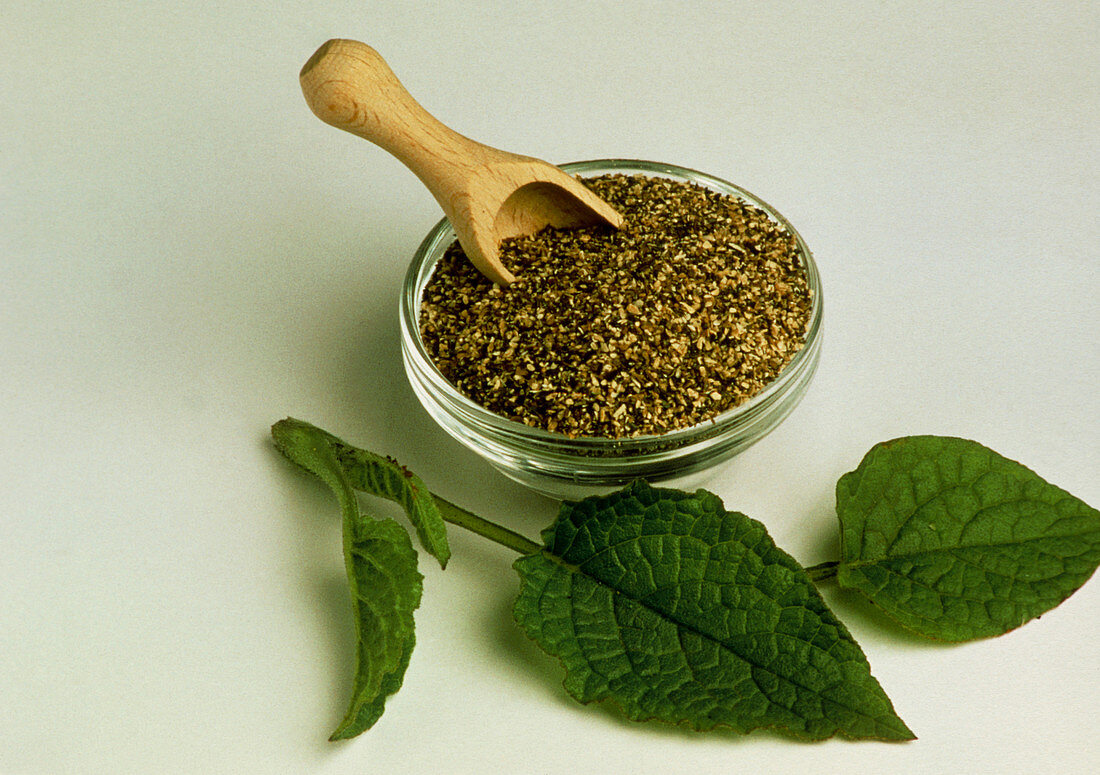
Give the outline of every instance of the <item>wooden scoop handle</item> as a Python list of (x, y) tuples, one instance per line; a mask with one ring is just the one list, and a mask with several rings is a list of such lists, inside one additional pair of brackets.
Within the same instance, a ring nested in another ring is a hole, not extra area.
[(313, 112), (324, 122), (373, 142), (388, 151), (413, 171), (433, 194), (448, 215), (452, 214), (472, 173), (490, 163), (524, 158), (489, 147), (458, 134), (430, 115), (407, 91), (380, 55), (371, 46), (352, 40), (334, 39), (323, 44), (303, 66), (300, 81), (306, 100)]

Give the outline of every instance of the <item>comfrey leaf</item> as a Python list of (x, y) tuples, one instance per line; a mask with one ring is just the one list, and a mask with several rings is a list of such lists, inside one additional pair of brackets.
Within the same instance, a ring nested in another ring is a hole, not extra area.
[(420, 604), (423, 578), (417, 570), (417, 556), (406, 531), (395, 520), (359, 521), (350, 550), (349, 583), (352, 592), (357, 624), (357, 672), (351, 701), (345, 717), (331, 736), (330, 740), (351, 738), (370, 728), (382, 714), (386, 698), (399, 689), (415, 642), (413, 612)]
[(876, 444), (856, 469), (841, 478), (837, 486), (837, 509), (841, 531), (841, 562), (836, 572), (839, 585), (857, 590), (907, 628), (927, 637), (949, 641), (960, 641), (1000, 635), (1057, 606), (1090, 578), (1100, 562), (1100, 512), (1047, 482), (1028, 469), (970, 440), (934, 436), (917, 436)]
[(634, 720), (654, 719), (688, 724), (702, 731), (723, 724), (742, 732), (774, 726), (814, 740), (834, 736), (902, 740), (914, 738), (871, 673), (866, 658), (846, 628), (832, 614), (799, 564), (775, 545), (761, 524), (739, 513), (727, 512), (718, 497), (701, 490), (695, 493), (653, 488), (641, 481), (617, 493), (564, 504), (556, 521), (544, 534), (545, 550), (521, 558), (514, 564), (523, 582), (513, 611), (518, 622), (543, 649), (560, 658), (567, 671), (564, 687), (580, 702), (612, 699)]
[(357, 670), (352, 697), (345, 717), (331, 736), (332, 740), (354, 737), (374, 724), (382, 713), (386, 698), (400, 688), (415, 640), (413, 612), (419, 605), (422, 591), (422, 577), (417, 569), (417, 556), (404, 529), (393, 520), (376, 521), (362, 518), (352, 486), (333, 449), (332, 437), (309, 424), (285, 419), (271, 428), (277, 447), (291, 460), (317, 476), (331, 488), (339, 501), (343, 517), (345, 565), (354, 609), (357, 638)]
[(417, 533), (421, 545), (444, 567), (451, 556), (444, 521), (432, 495), (420, 478), (392, 459), (354, 447), (334, 436), (304, 421), (288, 418), (273, 425), (272, 433), (280, 450), (293, 461), (324, 478), (317, 469), (334, 465), (342, 472), (351, 488), (388, 499), (401, 505)]

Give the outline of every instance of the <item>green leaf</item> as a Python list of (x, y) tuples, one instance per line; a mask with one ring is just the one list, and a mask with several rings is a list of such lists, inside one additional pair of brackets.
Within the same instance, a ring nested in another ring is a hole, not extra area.
[(332, 489), (340, 504), (345, 521), (358, 521), (359, 511), (354, 494), (343, 470), (337, 461), (329, 440), (329, 434), (309, 424), (288, 417), (272, 426), (272, 436), (279, 451), (290, 460), (319, 478)]
[(350, 550), (349, 583), (353, 596), (358, 643), (357, 654), (357, 672), (351, 701), (345, 717), (331, 736), (330, 740), (351, 738), (370, 728), (382, 714), (386, 698), (399, 689), (415, 642), (413, 612), (420, 604), (423, 578), (417, 570), (417, 556), (405, 530), (392, 519), (359, 521)]
[(1090, 578), (1100, 562), (1100, 513), (1022, 466), (970, 440), (918, 435), (875, 445), (856, 470), (843, 476), (837, 484), (837, 508), (841, 531), (841, 560), (836, 577), (841, 586), (858, 590), (898, 622), (923, 636), (952, 642), (1001, 635), (1058, 605)]
[(290, 459), (325, 479), (318, 469), (327, 470), (334, 466), (341, 471), (352, 488), (391, 500), (401, 505), (417, 533), (421, 545), (445, 567), (450, 555), (444, 520), (431, 493), (419, 477), (394, 460), (350, 445), (329, 433), (303, 421), (287, 418), (275, 424), (272, 430), (278, 448)]
[(413, 612), (419, 606), (422, 590), (422, 578), (417, 569), (417, 556), (405, 530), (393, 520), (369, 520), (361, 516), (354, 491), (333, 447), (333, 437), (309, 424), (285, 419), (271, 428), (277, 447), (291, 460), (317, 476), (333, 490), (342, 510), (345, 563), (352, 599), (357, 637), (357, 671), (351, 700), (345, 717), (329, 739), (334, 740), (353, 737), (372, 726), (382, 713), (386, 698), (399, 689), (415, 642)]
[(640, 481), (613, 495), (564, 504), (555, 523), (544, 534), (545, 550), (521, 558), (514, 564), (523, 582), (514, 610), (516, 620), (543, 649), (559, 658), (567, 670), (565, 689), (580, 702), (613, 699), (631, 719), (686, 723), (701, 731), (722, 724), (743, 732), (764, 727), (780, 727), (805, 738), (820, 739), (839, 734), (852, 738), (913, 739), (870, 671), (865, 656), (845, 627), (834, 617), (799, 564), (774, 544), (762, 524), (741, 514), (725, 511), (720, 500), (710, 493), (655, 489)]

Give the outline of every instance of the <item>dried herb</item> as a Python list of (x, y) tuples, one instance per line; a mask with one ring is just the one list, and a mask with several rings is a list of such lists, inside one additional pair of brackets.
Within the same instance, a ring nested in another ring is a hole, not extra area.
[(769, 726), (808, 740), (839, 736), (903, 741), (914, 738), (873, 676), (861, 649), (812, 584), (834, 577), (843, 585), (855, 587), (922, 636), (963, 640), (999, 634), (1058, 604), (1089, 579), (1100, 561), (1100, 512), (972, 441), (917, 436), (880, 445), (837, 484), (843, 560), (806, 568), (776, 546), (761, 523), (725, 508), (716, 496), (633, 484), (618, 493), (565, 504), (539, 544), (437, 497), (397, 462), (356, 448), (309, 424), (287, 418), (272, 427), (277, 446), (289, 458), (325, 481), (335, 491), (344, 515), (345, 553), (359, 639), (358, 667), (351, 705), (333, 739), (355, 736), (377, 722), (387, 697), (400, 687), (414, 643), (412, 614), (420, 600), (421, 582), (411, 541), (394, 521), (364, 518), (351, 491), (356, 489), (402, 502), (415, 527), (427, 524), (445, 542), (442, 520), (460, 526), (521, 553), (514, 565), (522, 580), (513, 615), (529, 636), (566, 667), (565, 689), (579, 701), (614, 701), (630, 719), (684, 723), (701, 730), (723, 725), (742, 732)]
[(570, 436), (618, 438), (662, 433), (695, 425), (743, 403), (771, 383), (802, 346), (812, 303), (795, 237), (759, 209), (736, 198), (694, 184), (656, 177), (609, 175), (581, 180), (624, 215), (623, 228), (546, 229), (532, 236), (507, 240), (501, 246), (501, 259), (519, 278), (507, 289), (495, 286), (474, 269), (456, 243), (448, 249), (422, 293), (420, 333), (428, 352), (445, 377), (472, 400), (505, 417)]

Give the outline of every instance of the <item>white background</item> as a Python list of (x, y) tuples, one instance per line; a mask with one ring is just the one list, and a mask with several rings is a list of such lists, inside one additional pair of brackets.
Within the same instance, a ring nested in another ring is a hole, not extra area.
[(833, 485), (876, 441), (921, 432), (973, 437), (1095, 505), (1100, 504), (1100, 302), (1099, 14), (1094, 3), (434, 2), (146, 2), (7, 2), (0, 16), (0, 528), (0, 773), (331, 773), (1088, 772), (1100, 757), (1094, 722), (1100, 709), (1100, 581), (1094, 580), (1056, 610), (1002, 638), (955, 647), (922, 642), (890, 625), (858, 599), (825, 584), (824, 595), (864, 648), (878, 678), (919, 741), (796, 743), (777, 734), (703, 734), (627, 722), (609, 708), (577, 706), (561, 689), (561, 668), (524, 637), (509, 617), (517, 585), (509, 551), (452, 529), (454, 558), (445, 573), (427, 559), (417, 647), (402, 688), (372, 731), (349, 743), (326, 743), (348, 700), (354, 644), (333, 498), (273, 452), (266, 429), (291, 414), (406, 463), (442, 495), (533, 537), (554, 517), (555, 505), (512, 484), (443, 434), (417, 404), (400, 367), (396, 313), (399, 285), (414, 248), (441, 214), (416, 177), (378, 148), (318, 122), (300, 97), (297, 70), (324, 39), (350, 36), (374, 45), (428, 110), (467, 136), (557, 162), (604, 157), (656, 159), (705, 170), (760, 194), (795, 224), (815, 253), (825, 282), (826, 340), (820, 371), (804, 402), (780, 429), (719, 471), (710, 486), (731, 507), (766, 522), (778, 544), (809, 565), (837, 556)]

